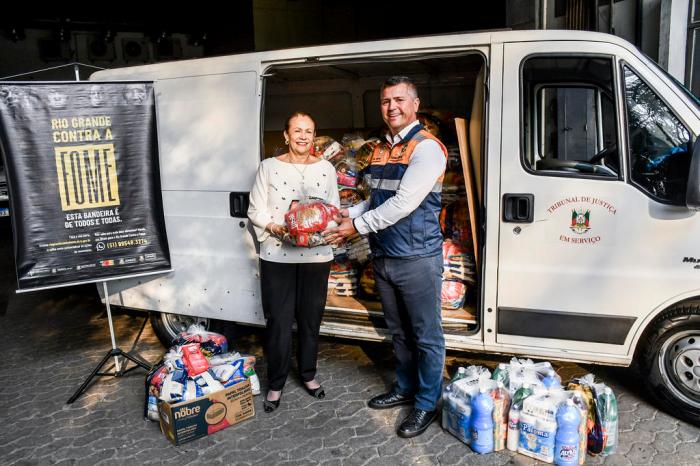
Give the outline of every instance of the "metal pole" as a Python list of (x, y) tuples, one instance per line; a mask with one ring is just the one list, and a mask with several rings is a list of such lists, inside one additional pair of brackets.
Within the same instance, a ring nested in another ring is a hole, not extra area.
[(538, 19), (539, 21), (539, 29), (543, 30), (547, 30), (547, 2), (550, 0), (540, 0), (539, 3)]
[(73, 67), (74, 67), (75, 79), (76, 81), (80, 81), (80, 73), (78, 64), (74, 64)]
[(613, 25), (614, 19), (614, 0), (609, 0), (609, 27), (609, 31), (607, 31), (611, 34), (614, 34), (614, 29)]
[[(110, 335), (112, 344), (112, 349), (115, 350), (117, 349), (112, 320), (108, 289), (106, 281), (102, 281), (105, 301), (107, 311), (108, 321), (110, 331)], [(119, 360), (117, 356), (114, 355), (116, 372), (118, 373), (121, 372)]]

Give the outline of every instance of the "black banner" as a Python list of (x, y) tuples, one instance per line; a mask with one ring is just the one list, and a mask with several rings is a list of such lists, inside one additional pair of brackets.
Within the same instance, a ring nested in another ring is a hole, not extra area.
[(20, 289), (62, 285), (67, 283), (92, 281), (170, 269), (170, 264), (160, 191), (153, 83), (110, 83), (84, 82), (50, 84), (0, 83), (0, 139), (8, 179), (18, 285)]

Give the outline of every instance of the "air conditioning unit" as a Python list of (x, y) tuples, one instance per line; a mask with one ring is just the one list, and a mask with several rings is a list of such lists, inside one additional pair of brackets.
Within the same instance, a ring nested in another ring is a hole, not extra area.
[(149, 62), (149, 41), (144, 38), (124, 38), (122, 41), (122, 55), (125, 62), (139, 62), (144, 63)]
[(116, 54), (114, 42), (106, 40), (104, 36), (90, 36), (88, 39), (87, 46), (88, 56), (90, 61), (114, 61), (116, 58)]

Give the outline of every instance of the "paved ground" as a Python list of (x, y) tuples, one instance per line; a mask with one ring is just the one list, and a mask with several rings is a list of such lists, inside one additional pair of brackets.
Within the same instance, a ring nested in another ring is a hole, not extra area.
[[(110, 347), (106, 317), (93, 286), (10, 296), (8, 309), (0, 315), (0, 464), (122, 464), (167, 463), (180, 465), (202, 463), (243, 464), (327, 465), (468, 464), (537, 464), (522, 455), (504, 452), (478, 456), (434, 423), (422, 436), (410, 440), (400, 439), (393, 432), (407, 409), (376, 411), (366, 408), (366, 399), (380, 391), (392, 380), (391, 352), (389, 346), (325, 338), (320, 345), (319, 376), (327, 392), (326, 400), (316, 401), (304, 392), (297, 377), (291, 377), (285, 390), (281, 407), (272, 414), (263, 413), (260, 395), (255, 398), (256, 417), (208, 437), (175, 448), (160, 433), (157, 424), (142, 420), (144, 372), (139, 369), (120, 379), (102, 378), (71, 406), (64, 403)], [(605, 459), (588, 457), (589, 464), (638, 465), (700, 465), (700, 430), (650, 406), (625, 370), (569, 365), (556, 366), (563, 377), (592, 371), (611, 385), (618, 395), (620, 415), (620, 445), (618, 453)], [(141, 315), (120, 314), (115, 316), (117, 338), (123, 348), (129, 348), (138, 334), (145, 317)], [(154, 362), (164, 351), (147, 324), (136, 348), (145, 358)], [(231, 345), (237, 350), (260, 354), (260, 333), (250, 332)], [(449, 353), (448, 366), (451, 373), (457, 366), (481, 362), (493, 367), (501, 358), (479, 359)], [(0, 263), (0, 279), (6, 288), (12, 286), (13, 270), (5, 257)], [(258, 368), (264, 375), (264, 360)]]

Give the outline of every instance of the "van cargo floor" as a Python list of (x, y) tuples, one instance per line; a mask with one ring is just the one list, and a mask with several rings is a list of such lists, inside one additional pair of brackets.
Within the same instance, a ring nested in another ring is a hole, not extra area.
[[(378, 301), (364, 299), (353, 297), (344, 297), (329, 295), (324, 316), (324, 322), (329, 322), (355, 324), (364, 324), (379, 328), (387, 328), (384, 320), (381, 305)], [(468, 307), (455, 310), (442, 310), (442, 323), (446, 333), (460, 333), (470, 331), (476, 323), (476, 311), (474, 307)]]

